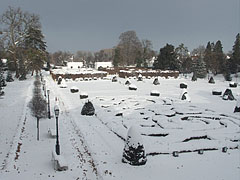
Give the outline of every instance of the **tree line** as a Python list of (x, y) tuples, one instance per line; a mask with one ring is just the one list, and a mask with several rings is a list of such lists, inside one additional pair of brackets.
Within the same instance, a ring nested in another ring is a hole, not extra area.
[[(82, 61), (86, 67), (94, 67), (94, 62), (103, 61), (111, 61), (115, 67), (129, 66), (142, 67), (148, 68), (149, 66), (155, 69), (170, 70), (177, 70), (183, 73), (196, 72), (212, 72), (213, 74), (217, 74), (221, 73), (227, 76), (231, 73), (235, 73), (240, 71), (240, 37), (238, 32), (231, 52), (225, 54), (220, 39), (216, 43), (212, 42), (208, 42), (206, 46), (200, 46), (196, 48), (190, 53), (188, 49), (183, 43), (176, 47), (170, 44), (166, 44), (164, 47), (160, 48), (159, 52), (155, 52), (151, 41), (147, 39), (140, 40), (134, 30), (127, 31), (120, 34), (118, 44), (112, 48), (108, 49), (104, 49), (94, 53), (89, 51), (78, 51), (74, 54), (70, 52), (60, 51), (49, 53), (46, 50), (46, 44), (41, 29), (41, 25), (39, 16), (33, 13), (25, 12), (18, 8), (9, 7), (0, 17), (0, 22), (1, 26), (0, 31), (0, 58), (8, 58), (8, 67), (10, 70), (15, 72), (15, 76), (21, 80), (25, 79), (28, 72), (34, 73), (34, 72), (38, 73), (46, 62), (58, 65), (66, 65), (67, 61)], [(152, 63), (153, 58), (155, 58), (154, 62)]]

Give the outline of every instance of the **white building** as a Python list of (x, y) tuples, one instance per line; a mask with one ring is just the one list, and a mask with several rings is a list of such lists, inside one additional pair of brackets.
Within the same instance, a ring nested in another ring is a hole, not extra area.
[(108, 68), (113, 67), (113, 66), (112, 62), (95, 62), (95, 69), (98, 69), (100, 67), (104, 68)]
[(83, 62), (68, 62), (67, 65), (68, 69), (79, 69), (83, 67)]

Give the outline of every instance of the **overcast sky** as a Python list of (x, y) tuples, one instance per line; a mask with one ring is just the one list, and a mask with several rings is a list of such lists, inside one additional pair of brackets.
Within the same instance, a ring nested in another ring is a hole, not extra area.
[(177, 47), (181, 42), (191, 50), (201, 45), (206, 46), (208, 41), (214, 42), (221, 40), (224, 52), (231, 50), (237, 34), (240, 30), (240, 0), (1, 0), (0, 7), (0, 14), (3, 14), (9, 6), (18, 7), (25, 11), (39, 15), (41, 20), (42, 28), (49, 51), (54, 52), (59, 50), (68, 51), (75, 53), (78, 50), (82, 50), (97, 51), (101, 49), (110, 48), (118, 44), (120, 34), (129, 30), (135, 30), (140, 40), (144, 39), (148, 39), (152, 41), (154, 50), (159, 51), (167, 42)]

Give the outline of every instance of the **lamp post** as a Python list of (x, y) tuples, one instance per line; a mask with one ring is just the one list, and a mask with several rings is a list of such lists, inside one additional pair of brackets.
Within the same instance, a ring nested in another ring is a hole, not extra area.
[(50, 102), (49, 98), (50, 90), (47, 90), (48, 102), (48, 118), (51, 119), (50, 108)]
[(46, 80), (43, 80), (44, 91), (44, 95), (46, 99)]
[(55, 150), (57, 155), (60, 155), (60, 148), (59, 141), (58, 126), (58, 121), (59, 113), (59, 109), (58, 105), (55, 105), (54, 109), (56, 120), (56, 143)]

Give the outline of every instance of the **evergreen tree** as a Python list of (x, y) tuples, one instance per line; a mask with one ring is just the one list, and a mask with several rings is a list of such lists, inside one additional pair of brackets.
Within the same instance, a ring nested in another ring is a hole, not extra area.
[(160, 53), (156, 61), (155, 61), (153, 65), (154, 69), (169, 70), (178, 70), (179, 68), (179, 66), (177, 62), (176, 54), (174, 50), (174, 46), (169, 44), (166, 44), (166, 46), (160, 49)]
[(198, 58), (193, 64), (193, 70), (194, 74), (196, 77), (197, 78), (205, 78), (207, 74), (206, 64), (203, 60), (202, 58)]
[(34, 72), (35, 71), (38, 75), (38, 73), (41, 69), (42, 68), (44, 63), (47, 59), (46, 44), (47, 43), (43, 41), (44, 37), (40, 29), (34, 28), (35, 27), (30, 27), (27, 32), (27, 35), (24, 41), (24, 45), (26, 50), (26, 54), (28, 63), (28, 69), (32, 71), (32, 76)]
[(204, 60), (206, 64), (207, 71), (212, 70), (212, 61), (211, 63), (212, 59), (212, 47), (210, 42), (208, 42), (204, 53)]
[(115, 51), (113, 61), (113, 65), (114, 67), (118, 67), (120, 63), (121, 60), (120, 49), (118, 46), (116, 49), (115, 47), (114, 53)]
[(233, 50), (231, 51), (233, 51), (232, 55), (230, 68), (232, 73), (237, 73), (235, 72), (240, 71), (240, 68), (238, 68), (240, 65), (240, 34), (238, 33), (236, 37), (236, 39), (234, 43)]
[(224, 69), (224, 66), (223, 66), (225, 62), (225, 57), (222, 49), (222, 45), (220, 40), (218, 41), (217, 41), (214, 47), (213, 51), (213, 55), (214, 63), (215, 63), (213, 67), (214, 72), (215, 74), (222, 73)]
[(6, 78), (7, 83), (8, 82), (10, 82), (14, 81), (13, 76), (12, 78), (12, 74), (9, 70)]

